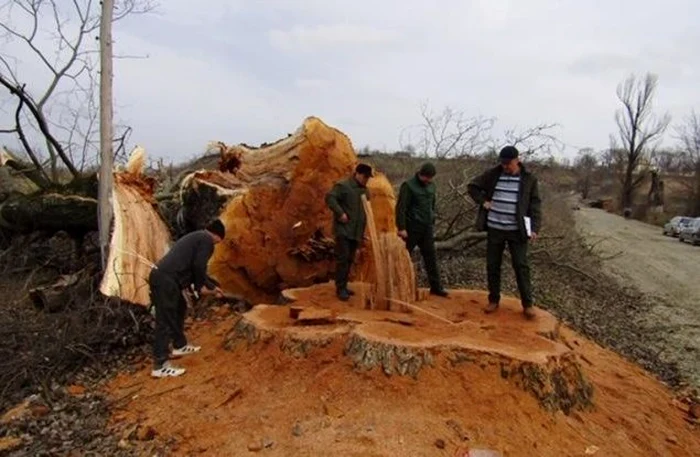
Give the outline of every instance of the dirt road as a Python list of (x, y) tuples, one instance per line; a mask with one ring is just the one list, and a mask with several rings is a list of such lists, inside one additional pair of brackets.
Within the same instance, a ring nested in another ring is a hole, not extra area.
[(609, 273), (626, 285), (634, 287), (650, 297), (657, 298), (658, 302), (643, 320), (664, 339), (663, 357), (678, 364), (681, 371), (693, 384), (700, 387), (700, 248), (679, 242), (677, 238), (663, 236), (661, 228), (617, 216), (598, 209), (583, 208), (575, 213), (577, 226), (589, 245), (594, 245), (594, 250), (606, 259), (604, 263)]

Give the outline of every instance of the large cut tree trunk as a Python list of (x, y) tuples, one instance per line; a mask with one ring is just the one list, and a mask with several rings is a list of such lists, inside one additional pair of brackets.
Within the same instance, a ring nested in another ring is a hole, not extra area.
[[(255, 303), (274, 300), (283, 288), (305, 286), (330, 279), (333, 268), (332, 215), (325, 202), (325, 195), (336, 181), (350, 176), (357, 162), (350, 140), (341, 132), (324, 124), (321, 120), (311, 117), (293, 134), (275, 143), (257, 148), (216, 144), (221, 153), (219, 170), (201, 170), (184, 177), (179, 194), (182, 206), (178, 220), (188, 229), (203, 228), (213, 217), (220, 217), (226, 227), (226, 239), (216, 247), (208, 269), (227, 292), (238, 294)], [(148, 263), (157, 261), (169, 240), (169, 234), (153, 207), (153, 191), (142, 176), (132, 172), (116, 173), (115, 196), (115, 224), (111, 247), (110, 264), (114, 264), (105, 276), (102, 289), (107, 295), (118, 295), (135, 303), (148, 303), (146, 279)], [(385, 176), (379, 174), (370, 181), (371, 202), (376, 218), (375, 222), (378, 233), (395, 232), (393, 205), (395, 201), (392, 188)], [(367, 265), (372, 258), (366, 244), (359, 254), (353, 277), (364, 275), (363, 280), (372, 280), (373, 270)]]
[(108, 259), (100, 289), (103, 294), (110, 296), (117, 296), (132, 303), (144, 305), (150, 304), (148, 277), (153, 266), (167, 251), (171, 242), (168, 228), (156, 210), (153, 194), (155, 181), (142, 174), (145, 158), (143, 149), (138, 148), (133, 152), (125, 170), (115, 174), (113, 198), (114, 227), (110, 243)]

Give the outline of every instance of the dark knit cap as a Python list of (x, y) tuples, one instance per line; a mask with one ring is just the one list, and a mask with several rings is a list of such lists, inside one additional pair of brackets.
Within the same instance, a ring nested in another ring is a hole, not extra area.
[(436, 174), (436, 167), (431, 162), (427, 162), (423, 164), (422, 165), (419, 170), (419, 175), (420, 175), (433, 178)]
[(369, 178), (373, 177), (373, 171), (371, 166), (363, 163), (361, 163), (356, 166), (355, 173), (363, 175)]
[(222, 220), (216, 219), (207, 225), (206, 230), (218, 236), (223, 239), (224, 237), (225, 239), (225, 227), (221, 221)]
[(517, 148), (513, 146), (506, 146), (501, 149), (501, 150), (499, 154), (499, 157), (501, 161), (509, 161), (518, 158), (519, 154), (519, 152)]

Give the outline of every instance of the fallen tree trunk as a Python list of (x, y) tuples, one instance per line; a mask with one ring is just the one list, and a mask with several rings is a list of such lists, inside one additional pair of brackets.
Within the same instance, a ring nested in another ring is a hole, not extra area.
[(434, 244), (437, 250), (453, 250), (460, 249), (466, 243), (472, 241), (478, 241), (485, 240), (487, 236), (487, 232), (475, 232), (467, 231), (446, 240), (438, 241)]
[(97, 201), (93, 198), (76, 195), (66, 195), (55, 193), (27, 195), (15, 194), (0, 204), (0, 226), (19, 232), (26, 233), (34, 231), (63, 231), (85, 233), (97, 229)]
[[(350, 176), (357, 162), (350, 140), (341, 132), (312, 117), (307, 119), (295, 133), (277, 142), (258, 148), (240, 145), (229, 147), (220, 142), (214, 145), (220, 151), (219, 170), (202, 170), (191, 173), (183, 179), (179, 193), (181, 208), (177, 217), (181, 233), (201, 228), (218, 216), (226, 226), (226, 239), (217, 246), (209, 265), (209, 272), (220, 281), (224, 290), (244, 297), (254, 303), (275, 300), (282, 289), (327, 281), (334, 270), (332, 231), (332, 215), (325, 202), (325, 195), (336, 181)], [(110, 264), (101, 289), (106, 295), (115, 295), (136, 303), (148, 304), (146, 279), (150, 264), (156, 262), (167, 249), (170, 234), (154, 207), (153, 184), (132, 166), (127, 171), (116, 173), (115, 190), (115, 219)], [(370, 182), (371, 204), (377, 216), (376, 224), (378, 232), (395, 231), (393, 212), (394, 197), (390, 182), (378, 173)], [(372, 270), (367, 268), (369, 249), (367, 245), (361, 250), (353, 275), (371, 279)]]

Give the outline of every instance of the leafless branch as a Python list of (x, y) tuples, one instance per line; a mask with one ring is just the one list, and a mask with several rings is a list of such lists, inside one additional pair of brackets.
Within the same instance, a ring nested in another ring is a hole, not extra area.
[[(96, 90), (95, 78), (97, 67), (94, 62), (97, 52), (94, 36), (100, 26), (100, 2), (96, 0), (7, 0), (0, 5), (0, 14), (4, 17), (0, 24), (0, 35), (6, 39), (24, 46), (47, 77), (45, 86), (33, 93), (17, 89), (23, 86), (23, 78), (18, 69), (19, 60), (10, 55), (0, 54), (0, 77), (13, 95), (23, 98), (23, 103), (32, 115), (25, 126), (44, 136), (53, 181), (57, 179), (57, 163), (59, 159), (74, 177), (81, 172), (97, 150), (94, 134), (97, 124), (98, 106), (94, 97)], [(115, 0), (113, 20), (118, 22), (128, 16), (151, 12), (158, 6), (154, 0)], [(18, 133), (14, 128), (3, 133)], [(54, 132), (61, 134), (59, 139)]]
[(514, 128), (506, 130), (504, 136), (504, 143), (510, 145), (517, 147), (525, 158), (531, 157), (539, 153), (547, 153), (551, 154), (552, 150), (562, 151), (565, 145), (551, 132), (560, 126), (555, 123), (544, 123), (523, 130), (519, 130)]
[(409, 144), (413, 143), (412, 135), (416, 135), (415, 139), (420, 154), (426, 157), (449, 158), (471, 156), (475, 155), (487, 144), (490, 132), (495, 122), (495, 118), (475, 117), (468, 117), (450, 107), (446, 107), (439, 113), (434, 113), (429, 107), (427, 103), (422, 103), (421, 108), (422, 123), (403, 130), (400, 141), (403, 147), (407, 149)]

